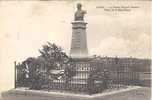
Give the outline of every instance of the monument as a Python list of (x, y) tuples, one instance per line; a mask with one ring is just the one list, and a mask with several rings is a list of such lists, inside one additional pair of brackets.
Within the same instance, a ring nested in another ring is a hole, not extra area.
[[(36, 57), (34, 58), (30, 57), (26, 60), (21, 63), (15, 63), (15, 88), (8, 91), (2, 93), (3, 100), (97, 100), (102, 99), (107, 100), (111, 100), (123, 99), (124, 95), (128, 94), (129, 92), (135, 94), (137, 90), (134, 90), (142, 88), (138, 86), (144, 86), (148, 85), (150, 88), (151, 81), (151, 77), (149, 76), (144, 77), (149, 79), (143, 80), (143, 74), (147, 74), (151, 75), (149, 71), (150, 71), (151, 60), (140, 59), (132, 58), (124, 58), (100, 57), (88, 57), (87, 40), (86, 31), (86, 27), (87, 23), (84, 20), (85, 11), (81, 9), (82, 6), (79, 2), (77, 5), (77, 10), (75, 13), (74, 20), (72, 23), (72, 40), (70, 53), (72, 57), (69, 57), (59, 48), (54, 44), (44, 45), (42, 50), (38, 50), (41, 52), (41, 56)], [(131, 100), (136, 96), (132, 96), (128, 95), (133, 98), (129, 99)], [(118, 90), (122, 88), (124, 90)], [(145, 69), (143, 69), (143, 65)]]
[(81, 9), (82, 7), (82, 6), (79, 2), (77, 5), (77, 11), (75, 13), (74, 17), (74, 21), (72, 23), (72, 39), (70, 53), (71, 57), (76, 58), (80, 58), (89, 56), (88, 55), (87, 41), (86, 30), (86, 26), (87, 24), (84, 20), (84, 16), (86, 13), (87, 12)]

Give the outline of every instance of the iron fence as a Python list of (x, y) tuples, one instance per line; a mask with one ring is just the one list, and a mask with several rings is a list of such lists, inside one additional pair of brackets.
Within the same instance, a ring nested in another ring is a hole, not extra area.
[[(31, 89), (38, 89), (50, 91), (54, 90), (65, 91), (69, 91), (77, 93), (77, 92), (81, 92), (89, 94), (100, 93), (106, 90), (110, 90), (114, 89), (125, 88), (130, 85), (140, 85), (139, 74), (139, 72), (135, 72), (129, 69), (132, 67), (127, 65), (113, 64), (113, 68), (115, 69), (110, 69), (110, 68), (101, 63), (100, 64), (96, 62), (90, 63), (91, 62), (87, 63), (86, 62), (84, 63), (79, 63), (79, 64), (78, 68), (86, 66), (85, 70), (76, 69), (76, 75), (74, 76), (81, 76), (81, 78), (74, 78), (74, 77), (69, 79), (69, 78), (65, 76), (60, 79), (54, 79), (48, 78), (52, 76), (46, 72), (42, 72), (38, 73), (37, 77), (32, 78), (26, 75), (27, 73), (20, 68), (20, 66), (15, 64), (15, 88), (22, 87), (28, 87)], [(82, 76), (84, 75), (85, 77)]]

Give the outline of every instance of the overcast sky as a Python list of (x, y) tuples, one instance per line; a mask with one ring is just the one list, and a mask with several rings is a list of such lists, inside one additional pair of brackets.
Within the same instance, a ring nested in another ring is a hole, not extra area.
[[(13, 62), (16, 60), (21, 61), (31, 56), (35, 56), (39, 55), (38, 49), (44, 44), (48, 41), (59, 45), (65, 49), (68, 54), (70, 49), (72, 31), (71, 27), (71, 23), (73, 20), (73, 16), (76, 9), (76, 4), (80, 1), (72, 2), (65, 1), (59, 2), (60, 1), (40, 2), (36, 1), (30, 2), (24, 1), (8, 2), (10, 1), (4, 2), (4, 1), (0, 3), (0, 60), (0, 64), (2, 69), (0, 72), (0, 90), (3, 90), (5, 88), (12, 87), (13, 79), (14, 67)], [(110, 1), (104, 2), (106, 1), (95, 0), (97, 1), (87, 1), (81, 2), (83, 6), (82, 10), (83, 9), (87, 11), (87, 13), (84, 20), (88, 23), (87, 28), (87, 37), (89, 54), (91, 55), (95, 54), (103, 56), (110, 56), (131, 57), (150, 58), (150, 21), (151, 23), (150, 16), (150, 10), (151, 10), (149, 2), (133, 1), (127, 2), (123, 1)], [(135, 6), (138, 8), (132, 8), (131, 11), (119, 11), (112, 12), (108, 11), (104, 11), (103, 6), (106, 8), (112, 6)]]

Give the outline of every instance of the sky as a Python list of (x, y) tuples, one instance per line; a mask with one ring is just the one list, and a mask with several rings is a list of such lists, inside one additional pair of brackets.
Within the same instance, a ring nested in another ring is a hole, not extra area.
[[(63, 48), (68, 54), (70, 50), (72, 32), (72, 28), (71, 23), (74, 19), (73, 15), (76, 10), (76, 6), (77, 2), (82, 3), (82, 9), (86, 10), (85, 21), (88, 23), (87, 28), (87, 39), (89, 54), (90, 55), (112, 56), (113, 57), (117, 56), (122, 57), (131, 57), (129, 56), (140, 58), (151, 58), (151, 24), (151, 6), (150, 8), (151, 3), (147, 1), (102, 1), (98, 0), (92, 1), (88, 0), (80, 1), (74, 1), (15, 1), (1, 1), (0, 4), (0, 69), (0, 91), (12, 88), (14, 81), (14, 61), (20, 62), (24, 60), (29, 57), (35, 57), (39, 55), (38, 50), (48, 41), (52, 43), (55, 43)], [(125, 6), (124, 7), (130, 6), (135, 8), (130, 8), (129, 7), (130, 11), (107, 11), (103, 8), (113, 7), (117, 7)]]

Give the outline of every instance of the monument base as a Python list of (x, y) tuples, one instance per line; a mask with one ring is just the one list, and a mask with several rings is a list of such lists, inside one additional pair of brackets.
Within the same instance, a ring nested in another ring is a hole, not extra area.
[(13, 89), (6, 92), (3, 92), (2, 95), (3, 100), (118, 100), (119, 97), (123, 98), (119, 100), (123, 100), (124, 95), (129, 93), (131, 92), (135, 92), (142, 87), (134, 86), (129, 88), (125, 89), (117, 90), (111, 92), (105, 93), (96, 94), (92, 95), (80, 94), (64, 93), (58, 92), (51, 92), (34, 90), (17, 89)]
[(83, 21), (75, 21), (73, 22), (72, 23), (72, 40), (71, 45), (70, 54), (72, 58), (86, 58), (88, 55), (87, 41), (86, 30), (86, 25), (87, 23)]

